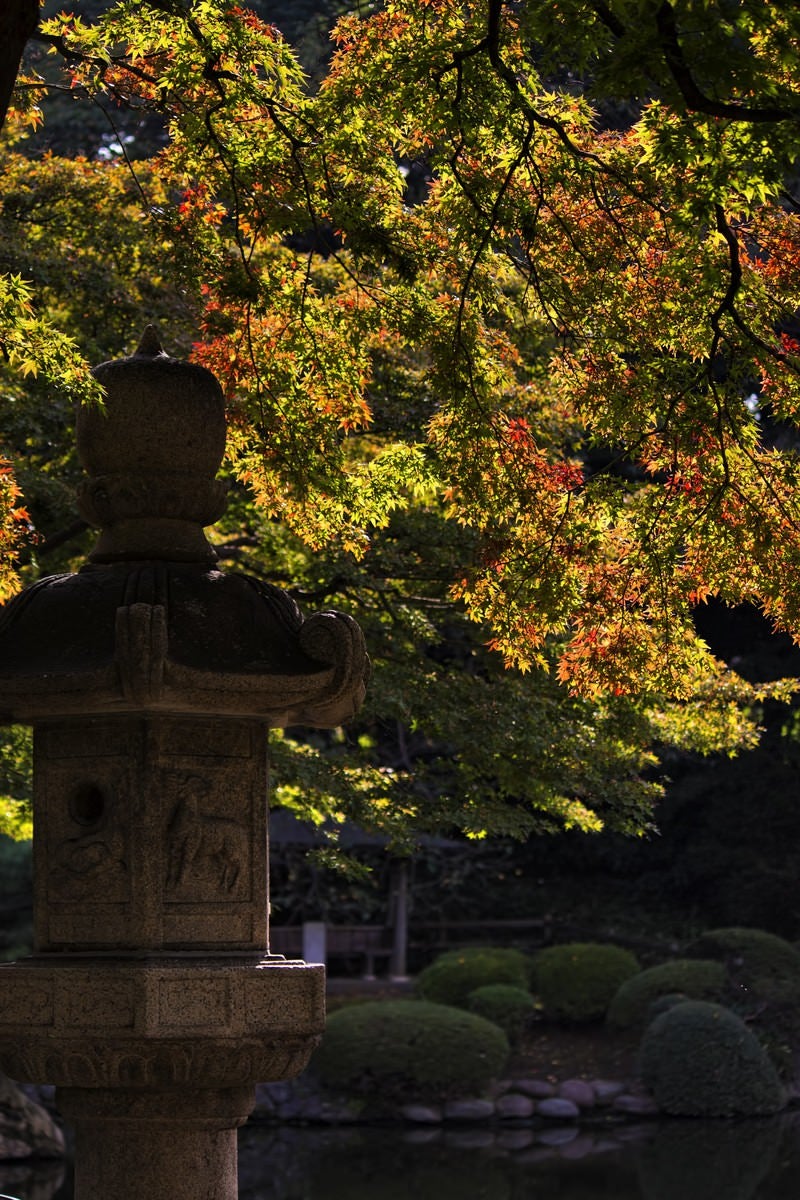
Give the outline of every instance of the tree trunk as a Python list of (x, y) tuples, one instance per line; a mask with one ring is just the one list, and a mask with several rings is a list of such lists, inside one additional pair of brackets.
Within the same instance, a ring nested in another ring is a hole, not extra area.
[(5, 0), (0, 7), (0, 127), (5, 119), (24, 48), (27, 40), (36, 29), (39, 15), (39, 0)]

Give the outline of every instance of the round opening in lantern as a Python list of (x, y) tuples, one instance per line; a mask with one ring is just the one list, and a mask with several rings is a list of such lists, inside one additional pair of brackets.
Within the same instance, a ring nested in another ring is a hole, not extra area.
[(91, 783), (82, 783), (74, 791), (70, 799), (69, 806), (70, 815), (79, 824), (87, 826), (96, 824), (103, 817), (106, 802), (104, 793), (98, 785)]

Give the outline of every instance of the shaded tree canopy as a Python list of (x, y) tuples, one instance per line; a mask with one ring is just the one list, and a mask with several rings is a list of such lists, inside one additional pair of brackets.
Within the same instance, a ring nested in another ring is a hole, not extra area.
[[(800, 391), (797, 158), (800, 11), (750, 0), (691, 3), (392, 0), (340, 18), (328, 71), (312, 86), (282, 32), (250, 8), (201, 0), (123, 0), (86, 18), (63, 11), (42, 22), (31, 58), (6, 125), (0, 221), (13, 240), (0, 276), (0, 332), (4, 345), (2, 585), (8, 593), (46, 561), (30, 535), (67, 525), (65, 490), (75, 472), (63, 434), (72, 401), (93, 396), (84, 362), (130, 350), (143, 319), (157, 318), (173, 351), (188, 353), (218, 374), (231, 407), (228, 464), (235, 503), (214, 534), (225, 556), (309, 599), (349, 607), (368, 627), (379, 669), (358, 746), (341, 750), (340, 796), (350, 812), (400, 831), (410, 824), (522, 833), (551, 822), (642, 829), (658, 787), (647, 776), (656, 742), (733, 750), (754, 737), (746, 707), (762, 695), (717, 661), (696, 631), (692, 612), (709, 597), (754, 604), (795, 637), (800, 632), (798, 463), (795, 428)], [(116, 134), (93, 160), (31, 154), (38, 99), (59, 88), (106, 120)], [(275, 749), (287, 801), (330, 808), (330, 785), (319, 782), (313, 746), (285, 740)], [(128, 151), (131, 114), (160, 132), (146, 157)]]

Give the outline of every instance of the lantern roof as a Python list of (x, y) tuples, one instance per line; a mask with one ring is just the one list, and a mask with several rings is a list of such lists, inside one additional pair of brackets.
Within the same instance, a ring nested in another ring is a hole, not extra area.
[(225, 401), (215, 376), (203, 367), (168, 356), (150, 325), (134, 355), (98, 365), (93, 372), (104, 389), (104, 404), (81, 407), (77, 417), (78, 453), (87, 475), (78, 492), (80, 512), (101, 532), (87, 564), (76, 573), (43, 578), (0, 609), (0, 720), (29, 721), (70, 714), (142, 711), (198, 712), (254, 716), (275, 727), (296, 724), (335, 726), (353, 715), (363, 698), (369, 665), (360, 628), (348, 615), (330, 611), (304, 617), (290, 595), (246, 574), (220, 572), (203, 529), (223, 515), (226, 489), (216, 476), (225, 451)]

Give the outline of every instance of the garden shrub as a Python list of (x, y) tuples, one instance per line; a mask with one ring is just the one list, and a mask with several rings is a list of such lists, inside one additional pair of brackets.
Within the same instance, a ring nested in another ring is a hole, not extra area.
[(639, 972), (639, 963), (632, 953), (615, 945), (599, 943), (571, 943), (550, 947), (539, 952), (534, 961), (534, 990), (540, 998), (545, 1015), (550, 1019), (582, 1022), (603, 1018), (615, 994), (624, 981)]
[(430, 1002), (466, 1008), (468, 996), (478, 988), (492, 984), (508, 984), (528, 991), (531, 971), (531, 959), (521, 951), (511, 948), (489, 947), (469, 947), (445, 952), (419, 973), (415, 983), (415, 993), (421, 998)]
[(662, 996), (679, 993), (685, 998), (722, 1000), (727, 980), (727, 974), (723, 965), (717, 961), (697, 959), (678, 959), (653, 966), (624, 981), (611, 1001), (607, 1015), (608, 1024), (616, 1028), (628, 1028), (647, 1022), (653, 1002)]
[(530, 993), (514, 985), (498, 983), (483, 986), (470, 993), (467, 999), (467, 1008), (471, 1011), (499, 1026), (513, 1045), (518, 1041), (526, 1024), (534, 1012), (534, 1001)]
[(687, 953), (704, 955), (722, 961), (728, 973), (728, 989), (724, 1002), (739, 1015), (746, 1019), (768, 1051), (781, 1072), (789, 1075), (793, 1069), (793, 1048), (800, 1040), (800, 953), (787, 941), (763, 930), (732, 927), (707, 931), (688, 947)]
[(330, 1015), (322, 1042), (312, 1059), (312, 1068), (326, 1086), (362, 1094), (379, 1093), (383, 1096), (443, 1097), (483, 1091), (492, 1079), (502, 1072), (509, 1053), (508, 1039), (497, 1025), (463, 1009), (415, 1000), (371, 1001), (342, 1009)]
[(685, 1002), (689, 997), (683, 993), (668, 993), (658, 996), (649, 1006), (643, 1024), (648, 1025), (656, 1018), (673, 1008), (677, 1004)]
[(783, 1107), (784, 1097), (777, 1073), (765, 1050), (740, 1018), (723, 1006), (709, 1002), (688, 1000), (669, 1009), (649, 1025), (642, 1039), (639, 1064), (642, 1081), (649, 1088), (660, 1108), (671, 1115), (720, 1117), (753, 1116), (775, 1113)]
[(768, 980), (800, 984), (800, 952), (786, 940), (762, 930), (732, 927), (706, 931), (689, 946), (686, 952), (689, 957), (723, 961), (732, 978), (745, 986), (752, 986)]
[(772, 978), (764, 978), (754, 981), (750, 986), (731, 984), (729, 1007), (744, 1019), (767, 1051), (780, 1074), (788, 1078), (794, 1075), (795, 1049), (800, 1042), (800, 983), (796, 980), (783, 981)]

